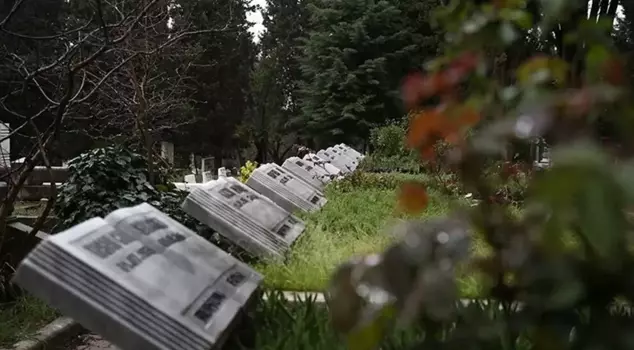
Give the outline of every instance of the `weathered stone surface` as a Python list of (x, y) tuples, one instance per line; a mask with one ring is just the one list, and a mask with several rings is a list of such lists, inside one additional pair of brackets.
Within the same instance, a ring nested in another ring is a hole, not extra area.
[(95, 218), (49, 238), (36, 247), (18, 267), (15, 280), (21, 286), (58, 309), (84, 326), (124, 349), (149, 349), (164, 350), (177, 348), (194, 350), (213, 349), (220, 347), (244, 308), (249, 305), (262, 278), (257, 272), (149, 205), (143, 205), (117, 210), (104, 219)]
[(203, 185), (191, 191), (183, 203), (183, 210), (255, 256), (279, 259), (283, 258), (285, 254), (293, 243), (305, 229), (305, 224), (299, 219), (256, 191), (233, 178), (222, 178)]
[(276, 164), (272, 163), (268, 163), (260, 166), (254, 171), (247, 182), (247, 185), (263, 195), (267, 197), (287, 211), (292, 212), (299, 210), (310, 212), (320, 209), (327, 201), (323, 193)]

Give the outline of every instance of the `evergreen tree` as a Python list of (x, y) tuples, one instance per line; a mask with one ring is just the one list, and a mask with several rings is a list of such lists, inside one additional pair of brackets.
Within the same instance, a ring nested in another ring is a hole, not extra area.
[(435, 0), (418, 1), (408, 0), (315, 0), (310, 5), (311, 17), (310, 28), (301, 65), (304, 76), (302, 90), (303, 95), (301, 120), (308, 135), (315, 137), (320, 145), (341, 141), (353, 142), (367, 139), (370, 129), (387, 121), (401, 118), (403, 114), (397, 92), (400, 80), (409, 70), (421, 68), (422, 63), (437, 53), (437, 33), (429, 26), (431, 10), (440, 3)]

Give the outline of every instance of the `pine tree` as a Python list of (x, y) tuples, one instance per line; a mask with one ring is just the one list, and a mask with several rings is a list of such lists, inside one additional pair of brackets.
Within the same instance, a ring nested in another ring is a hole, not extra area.
[(438, 2), (434, 0), (427, 1), (401, 0), (315, 0), (311, 5), (311, 27), (304, 49), (304, 54), (301, 67), (304, 74), (302, 89), (303, 94), (301, 119), (308, 134), (315, 137), (320, 144), (359, 139), (364, 140), (368, 137), (370, 129), (387, 121), (401, 118), (403, 114), (397, 92), (400, 79), (410, 70), (419, 69), (424, 61), (437, 54), (437, 35), (428, 25), (430, 12)]

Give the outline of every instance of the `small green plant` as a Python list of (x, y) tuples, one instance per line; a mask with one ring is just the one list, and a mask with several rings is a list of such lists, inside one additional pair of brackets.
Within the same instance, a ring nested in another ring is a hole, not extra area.
[(258, 163), (254, 161), (247, 161), (246, 164), (241, 167), (240, 170), (239, 180), (244, 183), (247, 181), (253, 172), (258, 167)]
[(117, 209), (131, 206), (146, 202), (156, 207), (193, 230), (197, 230), (198, 225), (197, 221), (185, 213), (180, 206), (187, 193), (176, 189), (174, 185), (166, 181), (167, 175), (159, 170), (156, 175), (156, 186), (152, 186), (148, 181), (147, 162), (142, 156), (126, 148), (110, 146), (91, 150), (71, 160), (68, 166), (69, 178), (60, 188), (54, 209), (59, 221), (56, 229), (64, 229), (94, 217), (104, 216)]

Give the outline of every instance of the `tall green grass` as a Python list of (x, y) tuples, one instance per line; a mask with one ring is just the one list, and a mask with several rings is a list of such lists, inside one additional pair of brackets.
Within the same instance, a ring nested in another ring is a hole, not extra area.
[[(378, 186), (364, 186), (360, 189), (356, 190), (330, 188), (327, 192), (328, 203), (318, 212), (304, 217), (307, 224), (306, 231), (294, 245), (285, 263), (260, 263), (255, 266), (265, 277), (265, 285), (269, 287), (290, 290), (304, 290), (317, 291), (323, 289), (337, 265), (355, 256), (381, 252), (394, 240), (386, 230), (391, 222), (405, 217), (396, 211), (397, 192), (396, 187)], [(425, 217), (441, 215), (449, 210), (450, 201), (431, 189), (429, 206), (420, 216)]]

